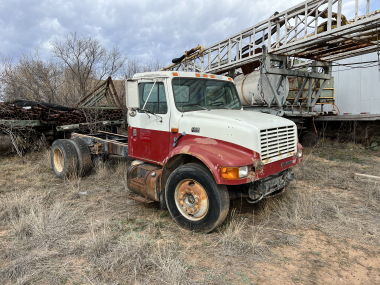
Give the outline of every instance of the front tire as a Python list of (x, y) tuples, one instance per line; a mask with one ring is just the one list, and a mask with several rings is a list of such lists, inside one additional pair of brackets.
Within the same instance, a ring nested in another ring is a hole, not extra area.
[(165, 191), (166, 204), (171, 215), (179, 226), (188, 230), (201, 231), (206, 233), (210, 232), (221, 224), (225, 219), (228, 213), (230, 201), (226, 185), (217, 185), (212, 175), (208, 169), (198, 164), (191, 163), (182, 166), (172, 172), (166, 184)]

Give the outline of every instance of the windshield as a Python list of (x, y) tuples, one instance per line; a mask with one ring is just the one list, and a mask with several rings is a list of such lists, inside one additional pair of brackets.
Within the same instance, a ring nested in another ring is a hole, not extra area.
[(208, 109), (240, 109), (240, 102), (234, 84), (231, 82), (212, 80), (199, 78), (173, 78), (173, 86), (175, 102), (178, 110), (182, 112)]

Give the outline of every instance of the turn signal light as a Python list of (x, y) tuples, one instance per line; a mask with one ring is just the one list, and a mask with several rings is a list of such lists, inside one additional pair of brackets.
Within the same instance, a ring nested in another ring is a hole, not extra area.
[(222, 167), (221, 170), (221, 178), (224, 179), (239, 179), (239, 168), (237, 167)]

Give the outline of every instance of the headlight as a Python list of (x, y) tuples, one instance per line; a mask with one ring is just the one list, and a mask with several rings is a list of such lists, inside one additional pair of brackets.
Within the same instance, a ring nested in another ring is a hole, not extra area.
[(303, 149), (299, 149), (298, 152), (298, 158), (301, 158), (303, 155)]
[(239, 167), (239, 178), (243, 178), (248, 176), (248, 166), (242, 166), (244, 167)]
[(248, 176), (248, 172), (249, 172), (248, 166), (244, 166), (240, 167), (221, 167), (221, 178), (224, 179), (231, 179), (229, 180), (236, 179), (240, 179)]

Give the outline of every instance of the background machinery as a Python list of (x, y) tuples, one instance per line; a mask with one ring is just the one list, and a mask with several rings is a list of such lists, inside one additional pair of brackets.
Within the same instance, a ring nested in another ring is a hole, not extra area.
[[(378, 51), (379, 47), (378, 42), (380, 27), (380, 10), (371, 10), (371, 1), (355, 1), (355, 5), (345, 7), (346, 14), (355, 15), (353, 19), (349, 20), (342, 13), (343, 0), (308, 0), (280, 13), (276, 12), (273, 16), (253, 26), (247, 28), (206, 48), (197, 48), (190, 51), (180, 58), (174, 59), (172, 64), (161, 70), (186, 71), (227, 75), (234, 79), (243, 107), (247, 110), (258, 111), (287, 117), (295, 122), (299, 130), (306, 129), (313, 129), (314, 117), (338, 115), (338, 111), (335, 107), (332, 69), (336, 61)], [(316, 143), (316, 135), (306, 130), (302, 134), (307, 135), (303, 143)], [(333, 108), (322, 108), (327, 104)], [(347, 7), (355, 10), (347, 12)], [(364, 13), (360, 8), (365, 8)]]

